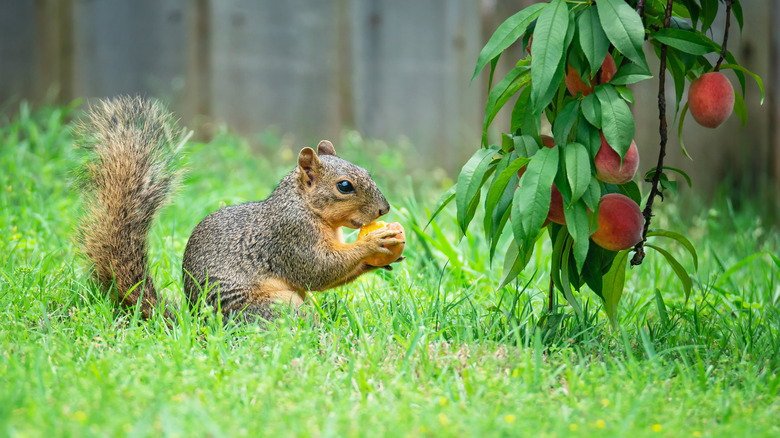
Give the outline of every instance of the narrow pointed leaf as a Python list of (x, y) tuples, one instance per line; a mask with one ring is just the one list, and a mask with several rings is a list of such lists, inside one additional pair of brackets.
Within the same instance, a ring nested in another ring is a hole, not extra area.
[(510, 17), (506, 20), (498, 27), (479, 54), (474, 73), (471, 80), (475, 78), (489, 62), (498, 56), (518, 39), (526, 30), (528, 26), (542, 11), (548, 5), (544, 3), (539, 3), (527, 7)]
[(558, 146), (551, 148), (542, 148), (534, 154), (527, 166), (526, 172), (520, 180), (520, 184), (514, 195), (512, 210), (512, 219), (514, 235), (521, 252), (530, 251), (533, 241), (548, 213), (551, 195), (551, 186), (558, 169)]
[(629, 250), (625, 250), (619, 252), (615, 258), (610, 269), (603, 277), (602, 292), (604, 304), (604, 310), (608, 317), (613, 328), (617, 328), (617, 317), (618, 305), (623, 292), (625, 281), (626, 262), (627, 262)]
[(605, 58), (609, 48), (609, 41), (600, 23), (597, 9), (593, 6), (589, 6), (581, 13), (577, 19), (577, 24), (580, 46), (591, 67), (590, 70), (595, 72), (600, 68)]
[(564, 148), (564, 152), (566, 169), (566, 174), (571, 190), (571, 204), (575, 203), (587, 191), (591, 178), (591, 170), (590, 157), (586, 148), (581, 143), (570, 143)]
[(582, 267), (585, 262), (590, 244), (590, 238), (587, 210), (584, 201), (579, 201), (570, 206), (564, 206), (564, 214), (566, 221), (568, 230), (574, 241), (573, 248), (575, 262), (578, 274), (582, 271)]
[(697, 253), (695, 248), (689, 239), (682, 235), (678, 233), (672, 231), (664, 230), (655, 230), (647, 233), (647, 237), (664, 237), (672, 239), (678, 242), (684, 246), (688, 251), (692, 257), (694, 265), (695, 270), (698, 270), (698, 258)]
[(647, 69), (647, 63), (642, 48), (644, 40), (644, 26), (640, 18), (631, 6), (622, 0), (599, 0), (596, 4), (600, 21), (603, 29), (610, 42), (624, 55), (633, 62)]
[(574, 296), (571, 287), (569, 271), (569, 265), (568, 260), (572, 249), (572, 245), (567, 245), (562, 255), (561, 272), (561, 277), (562, 291), (564, 296), (580, 319), (584, 321), (584, 315), (580, 305)]
[(465, 233), (469, 223), (473, 216), (471, 209), (472, 202), (478, 194), (482, 184), (483, 178), (496, 152), (495, 148), (488, 148), (486, 149), (479, 149), (467, 162), (463, 167), (459, 175), (456, 185), (456, 201), (458, 222), (462, 232)]
[(661, 43), (677, 49), (685, 53), (696, 55), (703, 55), (716, 52), (718, 45), (703, 34), (699, 32), (689, 31), (678, 29), (666, 28), (668, 29), (661, 29), (652, 34), (652, 38)]
[(646, 247), (652, 248), (663, 255), (683, 285), (686, 301), (689, 298), (692, 287), (692, 280), (685, 269), (673, 255), (664, 249), (652, 244), (645, 244)]
[(634, 137), (635, 131), (634, 119), (627, 104), (620, 96), (613, 86), (608, 84), (596, 86), (594, 93), (600, 102), (602, 113), (601, 112), (602, 130), (603, 134), (608, 143), (622, 159), (628, 150)]
[(613, 78), (608, 82), (615, 85), (628, 85), (652, 78), (652, 73), (648, 70), (636, 64), (627, 64), (622, 66), (621, 66)]
[(548, 89), (557, 89), (559, 83), (553, 83), (554, 78), (562, 63), (563, 55), (566, 50), (565, 43), (571, 17), (566, 2), (562, 0), (553, 0), (542, 11), (537, 20), (534, 32), (534, 39), (531, 49), (531, 57), (533, 61), (533, 66), (531, 70), (532, 84), (532, 101), (535, 112), (541, 112), (548, 102), (544, 98), (549, 94)]
[(557, 143), (562, 145), (567, 143), (567, 138), (571, 130), (579, 115), (579, 100), (572, 100), (562, 109), (561, 109), (556, 118), (552, 129), (556, 145)]

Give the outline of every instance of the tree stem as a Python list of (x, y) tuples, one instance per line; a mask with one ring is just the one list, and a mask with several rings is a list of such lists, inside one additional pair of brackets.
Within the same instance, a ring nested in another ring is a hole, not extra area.
[[(666, 116), (665, 86), (667, 51), (667, 46), (662, 43), (660, 52), (659, 85), (658, 97), (660, 146), (659, 147), (659, 154), (656, 169), (650, 181), (652, 185), (650, 193), (643, 214), (645, 221), (643, 231), (643, 238), (635, 247), (635, 253), (631, 261), (631, 266), (636, 266), (642, 263), (645, 255), (644, 250), (644, 243), (646, 240), (652, 216), (652, 209), (655, 197), (660, 196), (663, 201), (663, 196), (658, 187), (663, 168), (663, 164), (666, 151), (666, 145), (668, 138), (668, 130)], [(673, 0), (667, 0), (664, 23), (664, 28), (670, 28)]]
[(727, 44), (729, 32), (731, 11), (733, 0), (726, 0), (726, 20), (722, 48), (719, 58), (715, 66), (714, 71), (719, 71), (720, 66), (724, 59), (726, 55), (727, 51)]

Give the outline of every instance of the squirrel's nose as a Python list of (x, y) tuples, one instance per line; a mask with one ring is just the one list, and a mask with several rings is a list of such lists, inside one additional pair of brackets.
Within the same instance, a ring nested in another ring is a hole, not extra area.
[(385, 205), (379, 208), (379, 215), (380, 217), (388, 213), (390, 209), (390, 205), (387, 203), (385, 203)]

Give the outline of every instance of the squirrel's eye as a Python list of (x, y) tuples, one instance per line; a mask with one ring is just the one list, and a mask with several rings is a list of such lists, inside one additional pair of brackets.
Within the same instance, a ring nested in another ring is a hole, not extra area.
[(353, 186), (349, 181), (344, 180), (337, 182), (337, 188), (340, 192), (344, 194), (352, 193), (356, 192)]

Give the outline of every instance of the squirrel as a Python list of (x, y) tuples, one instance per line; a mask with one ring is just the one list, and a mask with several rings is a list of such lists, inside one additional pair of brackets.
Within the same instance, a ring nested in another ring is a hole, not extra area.
[[(279, 314), (278, 303), (297, 309), (308, 299), (309, 292), (327, 290), (350, 282), (365, 273), (381, 268), (392, 270), (390, 266), (371, 266), (365, 259), (392, 253), (387, 247), (404, 243), (394, 238), (399, 231), (384, 229), (374, 231), (353, 243), (344, 242), (341, 226), (356, 229), (388, 213), (390, 205), (366, 170), (338, 157), (331, 142), (322, 140), (315, 151), (307, 146), (300, 151), (296, 168), (285, 176), (266, 200), (224, 207), (209, 215), (194, 228), (183, 254), (182, 270), (186, 302), (193, 308), (201, 299), (229, 318), (237, 314), (271, 321)], [(78, 240), (84, 254), (93, 265), (95, 280), (122, 306), (138, 306), (142, 317), (148, 319), (161, 310), (169, 321), (173, 317), (170, 308), (160, 306), (161, 298), (150, 276), (147, 245), (148, 234), (157, 212), (168, 202), (181, 174), (177, 167), (181, 148), (188, 137), (171, 115), (157, 101), (122, 96), (93, 105), (77, 130), (80, 140), (77, 146), (87, 150), (91, 158), (84, 164), (81, 175), (86, 211), (79, 225)]]

